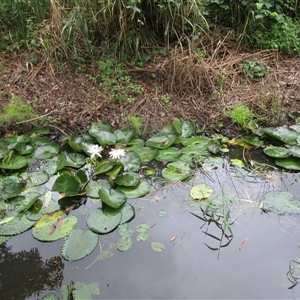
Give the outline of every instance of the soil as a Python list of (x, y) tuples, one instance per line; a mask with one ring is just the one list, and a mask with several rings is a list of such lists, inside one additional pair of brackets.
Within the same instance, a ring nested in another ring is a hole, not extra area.
[[(9, 124), (1, 129), (2, 133), (23, 132), (35, 126), (50, 126), (55, 136), (68, 135), (84, 131), (91, 123), (100, 120), (107, 121), (115, 128), (123, 126), (128, 115), (140, 116), (143, 121), (144, 133), (151, 131), (158, 131), (167, 123), (176, 117), (191, 121), (208, 133), (237, 134), (241, 130), (226, 114), (227, 110), (232, 108), (238, 102), (243, 102), (254, 112), (261, 126), (275, 126), (289, 123), (288, 114), (296, 111), (300, 112), (300, 59), (296, 57), (282, 57), (272, 52), (250, 53), (239, 53), (236, 49), (227, 47), (226, 52), (205, 60), (191, 56), (184, 51), (167, 58), (156, 58), (144, 68), (126, 66), (133, 82), (142, 86), (142, 94), (136, 96), (131, 102), (119, 103), (110, 100), (110, 95), (101, 88), (101, 82), (97, 66), (92, 66), (83, 72), (65, 69), (61, 72), (57, 72), (43, 61), (35, 65), (26, 63), (25, 55), (14, 56), (0, 53), (0, 108), (10, 97), (11, 92), (31, 104), (39, 117), (20, 124)], [(266, 77), (258, 81), (254, 81), (248, 78), (242, 70), (241, 63), (246, 59), (263, 61), (270, 66), (270, 70)], [(168, 95), (170, 103), (163, 103), (161, 96)], [(152, 78), (155, 73), (156, 79)]]

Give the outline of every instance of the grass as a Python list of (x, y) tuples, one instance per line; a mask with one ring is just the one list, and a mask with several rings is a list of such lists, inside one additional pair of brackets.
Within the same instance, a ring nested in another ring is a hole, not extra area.
[(27, 120), (32, 118), (37, 117), (37, 116), (32, 107), (24, 101), (12, 93), (11, 98), (8, 102), (9, 103), (4, 104), (0, 113), (0, 125), (5, 126), (9, 126), (17, 122), (19, 122)]

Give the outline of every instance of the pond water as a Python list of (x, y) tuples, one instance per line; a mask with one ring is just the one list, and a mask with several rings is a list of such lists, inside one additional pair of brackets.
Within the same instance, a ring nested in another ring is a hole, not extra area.
[[(91, 255), (80, 261), (70, 262), (63, 260), (60, 255), (61, 240), (53, 243), (42, 243), (32, 238), (30, 231), (12, 238), (0, 247), (0, 299), (39, 299), (50, 293), (55, 293), (57, 297), (61, 296), (61, 286), (73, 281), (88, 284), (97, 283), (101, 295), (93, 295), (93, 299), (271, 299), (300, 299), (300, 290), (298, 286), (289, 289), (292, 285), (287, 276), (290, 261), (299, 256), (299, 216), (279, 215), (274, 212), (263, 213), (260, 206), (264, 194), (271, 191), (288, 191), (298, 197), (300, 190), (298, 173), (280, 173), (274, 170), (270, 171), (259, 169), (255, 172), (231, 166), (225, 157), (221, 163), (209, 163), (201, 167), (190, 181), (175, 183), (166, 182), (159, 177), (148, 177), (152, 187), (152, 192), (143, 198), (127, 200), (135, 207), (136, 216), (126, 227), (134, 231), (132, 237), (133, 245), (127, 252), (121, 252), (115, 249), (120, 237), (118, 230), (100, 237), (100, 243)], [(221, 216), (210, 211), (205, 214), (200, 207), (200, 201), (192, 200), (189, 194), (191, 187), (202, 182), (215, 189), (213, 196), (223, 205), (225, 214)], [(74, 212), (79, 218), (82, 228), (86, 228), (85, 222), (88, 214), (96, 206), (89, 200), (86, 205), (81, 207)], [(137, 241), (138, 233), (135, 226), (146, 222), (150, 226), (143, 241)], [(154, 251), (151, 246), (152, 241), (162, 243), (164, 247), (161, 252)], [(236, 155), (233, 150), (231, 155)]]

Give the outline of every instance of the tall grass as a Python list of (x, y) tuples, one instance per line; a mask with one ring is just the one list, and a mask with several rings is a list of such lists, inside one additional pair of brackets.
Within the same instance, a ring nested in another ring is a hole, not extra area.
[[(11, 24), (16, 24), (12, 30), (16, 33), (23, 32), (23, 38), (33, 34), (38, 38), (44, 52), (47, 56), (55, 60), (73, 60), (81, 62), (88, 59), (92, 59), (103, 50), (109, 49), (110, 53), (122, 59), (131, 59), (141, 57), (150, 49), (161, 46), (166, 48), (173, 42), (180, 39), (184, 35), (194, 40), (204, 33), (207, 27), (205, 20), (201, 13), (201, 0), (2, 0), (0, 4), (0, 21), (4, 24), (0, 28), (0, 32), (6, 33), (11, 30)], [(28, 27), (29, 20), (33, 21), (34, 26)], [(15, 19), (19, 22), (14, 23)]]

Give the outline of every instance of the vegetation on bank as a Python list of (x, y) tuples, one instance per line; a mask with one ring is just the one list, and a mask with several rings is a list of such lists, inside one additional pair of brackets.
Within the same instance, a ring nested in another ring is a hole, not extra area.
[[(222, 46), (227, 40), (234, 44), (236, 49), (256, 51), (267, 50), (275, 50), (286, 55), (294, 55), (300, 52), (300, 33), (298, 1), (294, 0), (188, 0), (149, 0), (104, 1), (90, 0), (3, 0), (0, 4), (0, 53), (8, 53), (12, 55), (22, 55), (24, 62), (24, 72), (42, 66), (48, 66), (53, 73), (59, 72), (66, 66), (72, 67), (78, 73), (85, 72), (91, 64), (98, 67), (98, 76), (86, 78), (99, 82), (99, 87), (113, 103), (125, 105), (134, 101), (143, 92), (143, 87), (132, 82), (130, 74), (126, 70), (128, 65), (138, 68), (143, 68), (150, 64), (157, 64), (167, 86), (157, 98), (159, 103), (167, 109), (172, 107), (172, 94), (184, 95), (194, 93), (201, 97), (217, 98), (222, 104), (223, 90), (232, 72), (225, 69), (229, 65), (233, 70), (237, 66), (249, 80), (260, 81), (268, 75), (270, 68), (265, 62), (254, 59), (241, 59), (235, 62), (226, 62), (221, 66), (216, 60), (231, 55), (227, 45)], [(254, 112), (244, 102), (246, 121), (237, 120), (235, 116), (242, 106), (240, 102), (230, 107), (222, 107), (223, 114), (231, 117), (235, 123), (247, 129), (249, 119), (265, 120), (269, 117), (269, 111), (281, 111), (281, 100), (276, 96), (272, 97), (271, 103), (267, 103), (264, 95)], [(155, 81), (159, 75), (155, 68), (151, 75)], [(271, 121), (275, 123), (283, 120), (280, 112), (277, 119)], [(0, 107), (0, 113), (4, 114), (4, 108)], [(5, 67), (0, 62), (0, 69)]]

